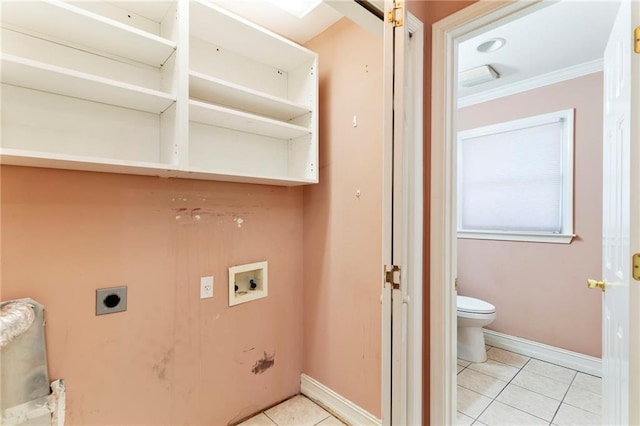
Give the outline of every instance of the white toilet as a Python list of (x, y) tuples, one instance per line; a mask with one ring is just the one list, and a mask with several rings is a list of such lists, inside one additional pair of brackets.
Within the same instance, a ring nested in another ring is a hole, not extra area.
[(487, 358), (483, 331), (482, 327), (486, 326), (494, 321), (496, 317), (496, 310), (493, 305), (485, 301), (479, 299), (463, 296), (457, 296), (457, 344), (458, 358), (473, 362), (485, 362)]

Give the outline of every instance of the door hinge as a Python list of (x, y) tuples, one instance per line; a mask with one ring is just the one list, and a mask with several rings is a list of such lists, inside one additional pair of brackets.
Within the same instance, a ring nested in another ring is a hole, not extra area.
[(387, 22), (392, 23), (394, 28), (403, 26), (402, 11), (403, 6), (402, 2), (394, 2), (394, 7), (388, 13)]
[(640, 26), (639, 26), (635, 28), (634, 33), (634, 52), (640, 54)]
[(640, 281), (640, 253), (635, 253), (632, 257), (632, 276), (634, 280), (639, 281)]
[(387, 270), (387, 268), (385, 265), (385, 283), (391, 284), (394, 290), (400, 289), (401, 277), (401, 268), (396, 265), (392, 265), (390, 270)]

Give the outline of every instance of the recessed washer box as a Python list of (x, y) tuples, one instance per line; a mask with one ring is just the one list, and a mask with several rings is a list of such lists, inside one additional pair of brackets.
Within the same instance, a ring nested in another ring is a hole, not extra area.
[(235, 266), (229, 268), (229, 307), (261, 298), (267, 297), (268, 291), (268, 266), (267, 261)]

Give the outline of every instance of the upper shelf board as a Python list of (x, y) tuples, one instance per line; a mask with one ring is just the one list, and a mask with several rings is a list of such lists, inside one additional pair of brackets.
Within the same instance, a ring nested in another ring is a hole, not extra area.
[(169, 94), (80, 72), (11, 55), (2, 54), (1, 59), (1, 82), (7, 84), (72, 97), (158, 114), (164, 111), (175, 102), (175, 97)]
[(309, 129), (299, 126), (255, 115), (194, 100), (189, 100), (189, 117), (190, 121), (201, 123), (218, 127), (280, 139), (288, 140), (311, 133)]
[(191, 70), (189, 78), (189, 87), (190, 97), (225, 106), (285, 121), (293, 119), (310, 112), (310, 108), (290, 101), (257, 91)]
[(260, 27), (217, 6), (201, 0), (192, 0), (190, 4), (190, 30), (192, 35), (236, 53), (240, 55), (285, 71), (291, 71), (303, 65), (312, 63), (317, 56), (314, 52), (300, 46), (285, 38)]
[(2, 1), (2, 22), (37, 33), (82, 46), (150, 65), (159, 68), (169, 58), (176, 48), (176, 43), (166, 39), (58, 0), (38, 0), (36, 1)]

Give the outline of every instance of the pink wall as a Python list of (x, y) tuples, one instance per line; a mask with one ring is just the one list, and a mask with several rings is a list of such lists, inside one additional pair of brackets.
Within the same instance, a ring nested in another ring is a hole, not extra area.
[(459, 129), (463, 130), (563, 109), (575, 108), (574, 207), (574, 232), (577, 236), (570, 245), (458, 239), (458, 260), (459, 294), (481, 298), (495, 305), (497, 310), (497, 320), (487, 328), (511, 335), (597, 357), (601, 357), (601, 293), (586, 288), (586, 279), (601, 276), (602, 166), (602, 72), (590, 75), (527, 92), (461, 109), (459, 113)]
[[(381, 330), (380, 279), (382, 260), (382, 221), (381, 208), (382, 186), (382, 41), (344, 18), (306, 45), (320, 54), (320, 185), (304, 187), (304, 351), (303, 372), (375, 415), (381, 416)], [(358, 118), (358, 127), (352, 127), (352, 118), (356, 114)], [(361, 198), (356, 197), (356, 190), (361, 190)]]
[[(30, 296), (45, 305), (50, 378), (65, 378), (67, 386), (67, 425), (148, 424), (198, 424), (221, 425), (240, 419), (298, 392), (302, 362), (302, 189), (16, 167), (2, 166), (1, 300)], [(269, 297), (228, 308), (227, 267), (262, 260), (269, 261)], [(95, 317), (95, 289), (128, 284), (128, 312)], [(212, 299), (199, 300), (199, 276), (215, 275), (215, 293)], [(275, 355), (275, 365), (260, 375), (250, 370), (265, 354)], [(191, 217), (190, 210), (200, 208), (200, 220)], [(244, 219), (240, 228), (235, 219)]]

